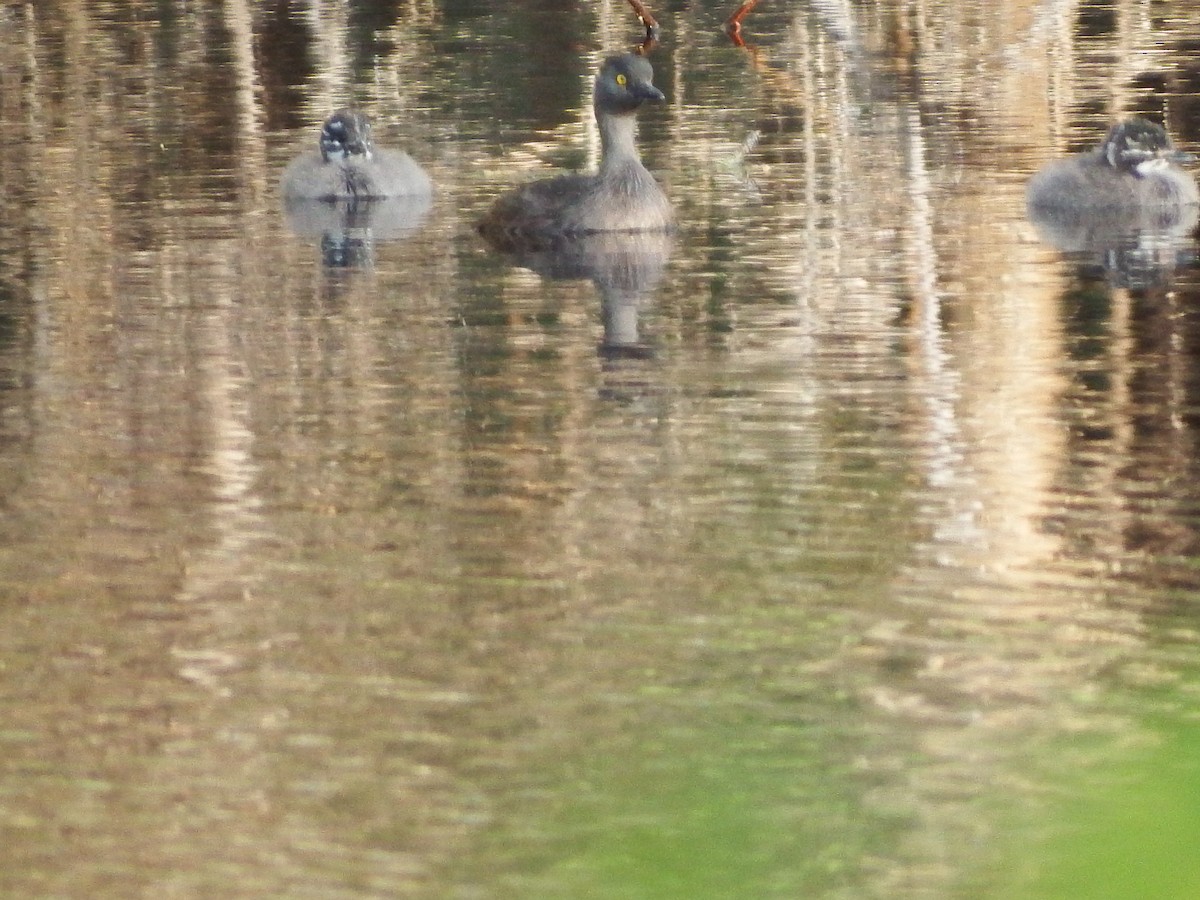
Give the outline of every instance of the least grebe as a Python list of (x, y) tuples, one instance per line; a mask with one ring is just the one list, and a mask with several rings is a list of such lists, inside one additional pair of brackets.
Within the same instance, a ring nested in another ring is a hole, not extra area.
[(1049, 163), (1033, 176), (1027, 187), (1027, 201), (1031, 211), (1078, 215), (1145, 216), (1200, 202), (1200, 196), (1194, 179), (1178, 165), (1190, 159), (1190, 155), (1175, 150), (1165, 129), (1139, 117), (1113, 125), (1097, 149), (1070, 158)]
[(653, 69), (646, 59), (633, 53), (606, 58), (595, 80), (593, 105), (601, 140), (601, 162), (595, 175), (572, 174), (536, 181), (499, 197), (479, 226), (482, 233), (496, 244), (537, 243), (564, 237), (605, 232), (665, 231), (672, 228), (674, 220), (670, 203), (653, 176), (642, 165), (634, 142), (635, 114), (645, 101), (663, 101), (665, 95), (652, 83)]
[(428, 195), (432, 188), (428, 174), (405, 152), (374, 147), (371, 137), (371, 125), (365, 116), (355, 111), (343, 109), (333, 113), (323, 124), (317, 149), (307, 151), (296, 158), (286, 167), (281, 180), (281, 189), (285, 198), (293, 200), (365, 200)]

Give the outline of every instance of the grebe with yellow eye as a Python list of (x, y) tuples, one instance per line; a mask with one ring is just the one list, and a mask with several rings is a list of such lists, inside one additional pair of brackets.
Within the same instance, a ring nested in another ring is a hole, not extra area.
[(533, 182), (499, 197), (478, 227), (483, 235), (499, 246), (538, 243), (575, 235), (609, 232), (667, 231), (675, 226), (672, 206), (660, 186), (641, 162), (634, 142), (635, 114), (645, 101), (664, 101), (664, 94), (652, 83), (653, 69), (646, 59), (633, 53), (606, 58), (595, 79), (593, 106), (601, 141), (601, 162), (595, 175), (569, 174)]

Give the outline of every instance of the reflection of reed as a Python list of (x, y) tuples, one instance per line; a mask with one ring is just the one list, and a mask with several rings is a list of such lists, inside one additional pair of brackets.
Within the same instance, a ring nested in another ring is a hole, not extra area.
[(252, 15), (246, 0), (227, 0), (224, 7), (226, 26), (232, 38), (236, 90), (235, 97), (237, 140), (236, 158), (238, 175), (243, 177), (240, 194), (243, 203), (252, 204), (260, 208), (265, 201), (266, 189), (266, 147), (264, 137), (263, 91), (254, 56), (254, 36)]
[[(197, 394), (206, 407), (211, 431), (203, 453), (206, 459), (200, 467), (213, 483), (210, 513), (217, 540), (197, 553), (177, 597), (182, 600), (205, 600), (229, 591), (248, 594), (256, 580), (251, 546), (265, 531), (256, 485), (258, 478), (243, 361), (238, 356), (234, 332), (237, 326), (234, 295), (214, 296), (205, 322), (195, 332), (201, 380)], [(261, 88), (254, 63), (252, 17), (245, 0), (227, 0), (224, 9), (226, 25), (232, 37), (236, 91), (237, 149), (234, 156), (242, 200), (248, 212), (261, 211), (265, 202), (266, 156), (262, 131)], [(257, 292), (263, 287), (259, 268), (249, 265), (242, 270), (242, 289)], [(247, 235), (252, 245), (263, 240), (261, 225), (251, 225), (258, 232)], [(247, 221), (261, 223), (262, 215), (249, 215)], [(237, 281), (231, 277), (222, 281), (231, 285)]]
[(315, 88), (309, 96), (316, 119), (320, 119), (336, 108), (346, 105), (354, 80), (352, 65), (353, 58), (347, 46), (351, 6), (335, 0), (308, 0), (305, 20), (313, 40), (312, 50), (317, 63), (314, 75)]
[[(1086, 624), (1042, 601), (1037, 584), (1049, 577), (1082, 591), (1086, 581), (1055, 567), (1069, 541), (1045, 527), (1069, 453), (1060, 418), (1066, 383), (1060, 373), (1066, 350), (1057, 286), (1028, 283), (1040, 251), (1001, 209), (1023, 211), (1022, 184), (997, 178), (996, 136), (1022, 135), (1025, 154), (1047, 113), (1030, 99), (1051, 75), (1040, 61), (1006, 72), (1003, 50), (1022, 35), (1023, 10), (989, 18), (966, 6), (913, 16), (906, 4), (885, 4), (839, 32), (818, 16), (797, 17), (785, 47), (772, 47), (770, 67), (758, 87), (755, 124), (765, 136), (749, 162), (778, 226), (766, 255), (793, 277), (790, 285), (769, 285), (797, 303), (796, 323), (813, 334), (815, 347), (845, 345), (874, 373), (885, 366), (893, 315), (904, 308), (913, 414), (902, 422), (925, 487), (914, 495), (928, 533), (894, 587), (904, 599), (849, 656), (880, 659), (880, 677), (863, 690), (881, 718), (929, 754), (930, 766), (906, 766), (904, 783), (889, 799), (923, 819), (907, 845), (912, 858), (936, 871), (944, 834), (970, 818), (963, 807), (946, 798), (981, 778), (1016, 779), (1022, 747), (1003, 733), (1012, 727), (1033, 740), (1053, 741), (1063, 717), (1102, 732), (1108, 724), (1053, 700), (1051, 684), (1083, 690), (1094, 667), (1109, 662), (1137, 630), (1128, 612), (1089, 608)], [(870, 392), (833, 392), (826, 379), (808, 377), (805, 386), (818, 392), (817, 403), (867, 405)], [(897, 59), (892, 77), (858, 62), (863, 59)], [(947, 112), (981, 122), (973, 126), (949, 125)], [(912, 877), (900, 865), (880, 879)], [(859, 46), (833, 40), (837, 33), (854, 34)], [(1047, 630), (1063, 638), (1053, 649), (1046, 645)], [(890, 766), (885, 752), (866, 765)], [(888, 264), (900, 251), (905, 271)], [(1091, 558), (1100, 566), (1112, 543)], [(892, 882), (898, 894), (912, 883)]]
[(961, 397), (957, 362), (947, 351), (943, 330), (942, 290), (940, 286), (933, 205), (923, 130), (916, 112), (911, 110), (907, 120), (909, 144), (908, 188), (910, 193), (911, 225), (906, 231), (911, 241), (910, 267), (914, 285), (915, 331), (916, 366), (921, 373), (919, 389), (927, 411), (922, 423), (926, 453), (924, 461), (926, 482), (946, 505), (935, 528), (938, 545), (978, 547), (981, 540), (977, 491), (970, 467), (966, 463), (962, 432), (958, 420), (958, 407)]

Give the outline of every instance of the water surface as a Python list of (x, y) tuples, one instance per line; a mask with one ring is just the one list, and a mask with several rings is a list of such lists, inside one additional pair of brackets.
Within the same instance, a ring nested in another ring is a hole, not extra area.
[[(671, 240), (597, 241), (570, 259), (508, 259), (483, 244), (472, 226), (498, 191), (548, 172), (596, 163), (588, 79), (604, 52), (633, 45), (638, 28), (624, 3), (73, 3), (0, 6), (0, 123), (11, 139), (0, 176), (0, 886), (11, 896), (1186, 897), (1197, 895), (1200, 512), (1196, 458), (1200, 280), (1191, 228), (1063, 249), (1025, 217), (1023, 182), (1044, 160), (1092, 145), (1113, 119), (1137, 113), (1164, 121), (1182, 148), (1200, 151), (1194, 11), (1189, 4), (961, 3), (946, 11), (901, 2), (760, 4), (739, 49), (719, 31), (728, 3), (658, 9), (665, 39), (650, 55), (668, 102), (642, 114), (641, 149), (676, 204), (681, 229)], [(434, 201), (362, 223), (284, 214), (275, 179), (331, 108), (353, 101), (374, 116), (377, 140), (408, 148), (439, 185)]]

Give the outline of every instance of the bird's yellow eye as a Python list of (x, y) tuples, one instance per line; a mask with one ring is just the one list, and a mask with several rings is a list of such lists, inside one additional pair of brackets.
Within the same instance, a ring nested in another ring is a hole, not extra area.
[(627, 83), (627, 77), (622, 73), (618, 73), (615, 78), (616, 83), (620, 86), (624, 87)]

